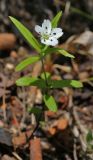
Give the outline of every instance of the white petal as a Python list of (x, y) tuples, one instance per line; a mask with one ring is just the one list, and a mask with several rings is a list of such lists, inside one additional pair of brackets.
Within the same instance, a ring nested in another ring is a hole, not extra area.
[(46, 45), (50, 45), (49, 44), (48, 40), (46, 40), (42, 38), (41, 40), (41, 44), (42, 43)]
[(56, 38), (52, 37), (51, 36), (48, 40), (42, 39), (41, 38), (41, 43), (52, 46), (54, 46), (58, 44), (58, 40)]
[(41, 27), (38, 25), (35, 26), (35, 31), (40, 34), (42, 33), (42, 27)]
[(52, 28), (51, 35), (51, 36), (57, 38), (57, 39), (63, 35), (62, 29), (60, 28), (54, 28), (53, 30)]
[(48, 40), (49, 45), (54, 46), (58, 44), (58, 40), (54, 37), (50, 37)]
[(44, 22), (42, 24), (42, 29), (44, 34), (49, 35), (51, 32), (51, 24), (50, 20), (44, 20)]

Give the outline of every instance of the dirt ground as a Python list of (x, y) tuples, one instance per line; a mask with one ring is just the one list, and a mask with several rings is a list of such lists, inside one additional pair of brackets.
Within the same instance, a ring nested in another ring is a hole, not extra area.
[[(26, 0), (0, 0), (0, 159), (3, 160), (93, 160), (93, 1), (91, 0), (85, 1), (87, 0), (62, 0)], [(28, 74), (34, 76), (39, 77), (42, 72), (42, 67), (40, 61), (28, 67), (20, 72), (15, 72), (15, 67), (19, 62), (28, 57), (37, 54), (25, 41), (17, 30), (9, 20), (8, 16), (12, 16), (20, 20), (25, 26), (29, 28), (36, 37), (37, 35), (34, 29), (36, 24), (41, 24), (44, 18), (51, 19), (61, 10), (63, 11), (63, 15), (59, 25), (63, 29), (64, 35), (60, 39), (59, 47), (64, 49), (75, 56), (75, 59), (66, 58), (66, 57), (54, 54), (46, 58), (44, 66), (46, 71), (51, 73), (52, 79), (57, 80), (61, 78), (64, 79), (74, 79), (79, 80), (83, 83), (83, 87), (79, 89), (69, 88), (68, 87), (60, 89), (51, 90), (50, 93), (54, 96), (58, 106), (58, 111), (54, 113), (50, 111), (46, 111), (43, 113), (31, 112), (31, 107), (33, 107), (40, 110), (44, 104), (42, 100), (42, 93), (40, 89), (34, 86), (26, 87), (18, 87), (14, 82), (20, 77)]]

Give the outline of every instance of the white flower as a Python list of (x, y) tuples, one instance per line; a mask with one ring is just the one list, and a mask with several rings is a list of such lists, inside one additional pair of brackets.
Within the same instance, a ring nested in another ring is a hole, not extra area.
[(35, 30), (41, 37), (41, 43), (48, 45), (54, 46), (58, 44), (58, 38), (60, 38), (63, 34), (62, 29), (60, 28), (52, 28), (52, 26), (50, 20), (44, 20), (43, 24), (42, 22), (42, 27), (38, 25), (35, 26)]

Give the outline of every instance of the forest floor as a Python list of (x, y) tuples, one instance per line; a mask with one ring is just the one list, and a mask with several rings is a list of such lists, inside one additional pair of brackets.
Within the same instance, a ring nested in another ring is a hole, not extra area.
[[(58, 2), (54, 1), (51, 3), (48, 1), (44, 3), (43, 1), (39, 0), (37, 2), (34, 0), (31, 2), (28, 0), (26, 4), (25, 1), (20, 0), (20, 2), (17, 0), (13, 1), (9, 0), (8, 6), (6, 1), (1, 0), (0, 5), (0, 159), (3, 160), (73, 160), (93, 160), (93, 90), (93, 30), (92, 26), (93, 22), (93, 16), (92, 9), (93, 5), (88, 4), (76, 1), (64, 1), (64, 3), (60, 0)], [(20, 87), (16, 86), (15, 81), (20, 77), (29, 74), (33, 76), (34, 74), (37, 78), (42, 72), (42, 67), (40, 61), (28, 67), (20, 72), (15, 72), (15, 68), (18, 63), (24, 59), (30, 56), (38, 54), (31, 48), (28, 45), (15, 28), (10, 21), (8, 17), (10, 15), (15, 17), (27, 26), (33, 33), (36, 36), (34, 25), (42, 23), (43, 19), (46, 18), (52, 19), (53, 17), (59, 10), (63, 10), (63, 16), (59, 26), (63, 28), (64, 34), (60, 41), (59, 47), (63, 48), (75, 56), (75, 59), (72, 59), (61, 56), (56, 55), (56, 53), (46, 58), (44, 66), (46, 71), (51, 73), (52, 79), (58, 80), (59, 79), (74, 79), (79, 80), (83, 83), (83, 87), (79, 89), (69, 88), (68, 87), (58, 90), (59, 89), (51, 90), (51, 94), (54, 96), (56, 101), (58, 105), (58, 111), (54, 113), (50, 111), (45, 111), (38, 128), (35, 131), (33, 137), (31, 137), (38, 121), (38, 115), (34, 110), (34, 114), (36, 115), (37, 119), (33, 121), (34, 117), (30, 107), (34, 106), (36, 109), (42, 107), (42, 93), (40, 89), (32, 86), (28, 87)], [(87, 9), (86, 5), (88, 5)], [(78, 10), (77, 12), (76, 7)]]

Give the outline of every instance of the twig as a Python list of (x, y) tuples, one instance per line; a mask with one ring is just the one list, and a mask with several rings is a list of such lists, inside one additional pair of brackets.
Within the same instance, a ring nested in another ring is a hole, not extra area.
[(74, 144), (73, 149), (74, 147), (73, 154), (74, 160), (78, 160), (77, 156), (77, 152), (76, 149), (77, 151), (76, 146), (76, 140), (74, 138)]
[(42, 160), (42, 156), (41, 145), (40, 138), (33, 137), (35, 138), (31, 140), (30, 143), (30, 160)]
[(12, 152), (12, 155), (18, 160), (22, 160), (22, 158), (18, 156), (20, 155), (16, 154), (18, 153)]
[(5, 92), (7, 84), (7, 79), (5, 79), (4, 84), (4, 89), (3, 102), (3, 109), (4, 121), (6, 122), (7, 119), (6, 114), (6, 104), (5, 99), (6, 101), (6, 96)]
[(77, 113), (77, 107), (74, 106), (73, 108), (73, 112), (74, 120), (75, 120), (80, 132), (79, 138), (83, 151), (87, 151), (86, 150), (87, 147), (86, 142), (84, 138), (87, 133), (87, 131), (83, 125), (81, 123), (79, 119), (79, 117)]
[[(23, 108), (23, 116), (21, 120), (21, 124), (23, 124), (26, 118), (26, 113), (27, 115), (26, 110), (26, 100), (24, 96), (23, 97), (23, 105), (21, 102), (21, 104)], [(23, 86), (22, 89), (23, 93), (25, 93), (25, 88)]]
[(70, 156), (66, 154), (65, 156), (66, 160), (73, 160), (69, 157)]

